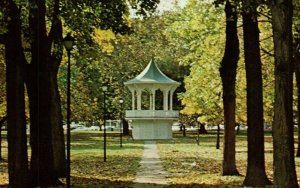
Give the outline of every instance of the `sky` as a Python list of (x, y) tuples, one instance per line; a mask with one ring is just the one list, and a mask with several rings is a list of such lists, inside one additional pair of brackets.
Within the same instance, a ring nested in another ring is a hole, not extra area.
[(157, 10), (161, 12), (165, 11), (172, 10), (172, 8), (174, 8), (175, 3), (178, 2), (178, 4), (180, 7), (184, 7), (184, 6), (187, 2), (187, 0), (160, 0), (160, 5), (159, 3), (158, 8)]
[[(160, 2), (157, 9), (158, 12), (161, 13), (165, 11), (167, 11), (172, 10), (175, 6), (176, 2), (178, 2), (178, 4), (180, 7), (184, 7), (188, 0), (160, 0)], [(131, 17), (135, 17), (135, 12), (136, 11), (132, 10), (129, 12), (131, 13)]]

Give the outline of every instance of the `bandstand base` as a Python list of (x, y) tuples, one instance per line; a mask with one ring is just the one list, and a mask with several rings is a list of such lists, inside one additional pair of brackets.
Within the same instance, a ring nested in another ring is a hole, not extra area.
[(172, 139), (172, 125), (174, 120), (172, 119), (132, 119), (131, 121), (132, 133), (133, 139), (138, 140), (153, 140), (168, 139)]

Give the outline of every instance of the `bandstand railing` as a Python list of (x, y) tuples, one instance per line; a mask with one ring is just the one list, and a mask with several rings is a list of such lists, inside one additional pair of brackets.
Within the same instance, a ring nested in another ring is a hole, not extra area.
[(178, 111), (170, 110), (127, 110), (126, 113), (126, 118), (177, 118), (179, 117), (179, 113)]

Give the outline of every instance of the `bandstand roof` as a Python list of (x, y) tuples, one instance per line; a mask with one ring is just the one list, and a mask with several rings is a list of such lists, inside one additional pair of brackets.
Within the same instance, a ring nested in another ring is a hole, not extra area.
[(176, 85), (180, 85), (180, 83), (176, 81), (173, 80), (165, 75), (157, 66), (155, 62), (151, 59), (149, 63), (145, 69), (137, 76), (135, 78), (124, 83), (125, 85), (136, 84), (163, 84)]

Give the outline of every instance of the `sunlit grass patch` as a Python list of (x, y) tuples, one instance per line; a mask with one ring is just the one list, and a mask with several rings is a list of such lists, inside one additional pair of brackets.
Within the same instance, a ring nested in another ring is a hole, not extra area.
[(107, 160), (108, 161), (104, 162), (103, 138), (103, 134), (100, 134), (100, 132), (84, 133), (74, 133), (72, 143), (72, 169), (72, 178), (73, 176), (76, 185), (76, 180), (89, 179), (94, 179), (98, 181), (111, 182), (125, 182), (130, 183), (134, 180), (137, 169), (139, 165), (141, 158), (143, 150), (143, 141), (134, 141), (129, 137), (123, 137), (123, 147), (120, 147), (120, 138), (114, 133), (107, 133), (107, 147), (106, 151), (107, 155)]
[[(187, 137), (183, 138), (177, 135), (171, 140), (158, 142), (159, 153), (165, 169), (170, 173), (168, 180), (171, 185), (169, 186), (180, 187), (241, 187), (246, 174), (247, 160), (247, 138), (244, 132), (236, 136), (236, 162), (237, 168), (241, 176), (222, 176), (223, 145), (223, 136), (221, 136), (220, 149), (216, 149), (216, 135), (214, 134), (200, 135), (199, 147), (196, 142), (197, 134), (188, 134)], [(272, 159), (273, 153), (272, 142), (266, 142), (265, 147), (267, 152), (265, 153), (267, 174), (272, 180), (273, 172), (273, 163)], [(270, 135), (266, 135), (266, 139), (270, 140)]]
[(188, 137), (183, 139), (179, 138), (174, 138), (173, 140), (167, 141), (164, 143), (159, 142), (158, 147), (160, 156), (167, 171), (170, 172), (170, 177), (168, 177), (168, 181), (172, 184), (190, 185), (193, 184), (213, 184), (219, 181), (217, 178), (221, 171), (222, 163), (221, 165), (222, 154), (221, 150), (215, 150), (215, 143), (211, 137), (207, 136), (201, 136), (200, 145), (198, 146), (194, 137)]
[[(127, 136), (123, 136), (123, 147), (120, 147), (120, 140), (119, 133), (109, 131), (107, 134), (107, 161), (103, 162), (103, 132), (99, 131), (71, 131), (71, 187), (131, 187), (143, 152), (143, 141), (133, 141), (131, 137)], [(7, 142), (3, 138), (2, 142), (3, 156), (6, 160), (4, 161), (0, 161), (0, 186), (8, 185), (7, 160)], [(65, 184), (65, 177), (60, 180)]]

